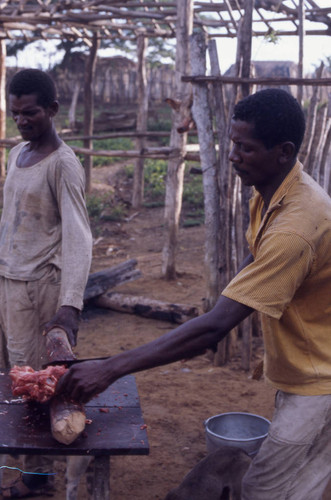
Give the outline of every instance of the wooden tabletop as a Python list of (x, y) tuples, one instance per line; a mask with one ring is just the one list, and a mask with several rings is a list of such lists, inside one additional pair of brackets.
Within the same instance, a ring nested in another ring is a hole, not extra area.
[(146, 428), (143, 419), (134, 375), (130, 375), (118, 380), (105, 391), (85, 405), (86, 417), (92, 423), (87, 423), (83, 434), (71, 445), (64, 445), (56, 441), (51, 434), (48, 404), (31, 403), (22, 402), (12, 395), (10, 388), (11, 383), (8, 374), (0, 374), (0, 453), (19, 454), (66, 455), (148, 455), (149, 449)]

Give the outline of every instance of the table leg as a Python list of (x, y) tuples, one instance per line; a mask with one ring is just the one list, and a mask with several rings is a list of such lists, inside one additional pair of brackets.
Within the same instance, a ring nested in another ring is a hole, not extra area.
[(90, 484), (88, 486), (88, 490), (91, 496), (91, 500), (110, 500), (110, 457), (106, 455), (102, 455), (100, 456), (96, 456), (89, 466), (87, 476), (87, 480)]
[(0, 454), (0, 487), (2, 484), (2, 480), (3, 472), (7, 459), (7, 455), (3, 454)]

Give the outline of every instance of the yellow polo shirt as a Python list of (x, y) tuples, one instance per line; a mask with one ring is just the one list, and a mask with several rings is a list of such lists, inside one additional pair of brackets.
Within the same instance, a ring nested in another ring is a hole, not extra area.
[(262, 219), (263, 200), (257, 192), (250, 202), (250, 226), (247, 232), (247, 238), (254, 261), (240, 272), (221, 293), (229, 298), (253, 308), (262, 313), (262, 324), (265, 347), (265, 376), (273, 386), (286, 392), (305, 395), (331, 394), (331, 198), (302, 168), (298, 161), (274, 195), (267, 211)]

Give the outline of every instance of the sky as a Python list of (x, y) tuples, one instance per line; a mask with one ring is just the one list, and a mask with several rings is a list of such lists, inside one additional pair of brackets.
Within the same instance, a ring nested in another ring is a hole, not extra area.
[[(47, 70), (61, 60), (63, 54), (56, 50), (52, 42), (38, 41), (27, 48), (24, 52), (20, 52), (17, 59), (13, 57), (7, 57), (7, 66), (32, 67)], [(298, 38), (294, 37), (282, 37), (276, 45), (266, 41), (262, 38), (257, 38), (253, 39), (252, 48), (252, 60), (288, 60), (297, 62), (299, 53)], [(306, 36), (304, 43), (304, 73), (312, 72), (327, 56), (331, 57), (331, 48), (330, 37), (326, 36)], [(236, 46), (236, 39), (222, 38), (217, 38), (217, 43), (221, 72), (223, 73), (235, 62)], [(107, 52), (109, 55), (113, 54), (112, 50)]]

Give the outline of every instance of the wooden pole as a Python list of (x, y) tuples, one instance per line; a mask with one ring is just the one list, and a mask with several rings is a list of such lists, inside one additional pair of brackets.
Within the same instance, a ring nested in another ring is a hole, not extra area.
[[(243, 20), (241, 27), (240, 53), (241, 61), (241, 76), (244, 78), (250, 78), (251, 62), (251, 56), (252, 34), (252, 24), (253, 12), (254, 0), (246, 0), (244, 4), (245, 6), (245, 10)], [(241, 89), (242, 97), (248, 96), (250, 92), (250, 84), (246, 82), (242, 82)]]
[[(216, 94), (215, 108), (218, 110), (215, 114), (217, 126), (219, 143), (219, 178), (220, 200), (220, 225), (222, 232), (220, 236), (219, 257), (219, 269), (220, 291), (225, 288), (232, 275), (232, 222), (232, 205), (234, 185), (234, 177), (232, 168), (230, 168), (228, 157), (230, 149), (230, 141), (228, 133), (229, 119), (232, 115), (238, 92), (238, 85), (233, 84), (228, 99), (228, 106), (225, 110), (225, 99), (222, 107), (220, 93)], [(214, 365), (219, 366), (223, 365), (228, 361), (232, 351), (236, 340), (236, 336), (233, 330), (222, 341), (218, 343), (217, 350), (213, 359)], [(216, 45), (213, 51), (211, 41), (210, 48), (210, 52), (212, 71), (214, 89), (222, 85)], [(241, 69), (240, 53), (241, 39), (241, 30), (239, 30), (235, 68), (236, 77), (240, 73)], [(228, 119), (223, 123), (227, 115)], [(224, 110), (220, 109), (224, 106)]]
[[(0, 42), (0, 139), (6, 139), (6, 66), (5, 62), (6, 58), (6, 44), (4, 39), (1, 39)], [(6, 150), (3, 146), (0, 149), (0, 176), (2, 179), (5, 175), (6, 161)]]
[(309, 157), (309, 163), (307, 169), (318, 183), (323, 186), (324, 181), (323, 179), (321, 183), (321, 163), (320, 161), (324, 143), (326, 138), (325, 133), (327, 126), (327, 104), (318, 109), (317, 114), (316, 123), (313, 140), (311, 144), (311, 151)]
[(323, 186), (330, 196), (331, 193), (330, 186), (331, 178), (331, 161), (328, 161), (328, 157), (330, 160), (331, 154), (330, 146), (331, 144), (331, 93), (328, 98), (327, 126), (327, 129), (325, 133), (325, 140), (323, 145), (323, 149), (321, 153), (321, 170), (323, 174)]
[(72, 97), (71, 102), (68, 113), (69, 127), (73, 130), (77, 129), (76, 128), (76, 112), (78, 99), (81, 85), (81, 83), (80, 79), (77, 79), (76, 83), (75, 81)]
[[(204, 302), (204, 308), (209, 311), (215, 304), (219, 296), (219, 270), (218, 255), (220, 227), (220, 219), (219, 215), (220, 209), (219, 199), (220, 195), (217, 179), (217, 162), (213, 131), (212, 114), (210, 109), (208, 88), (206, 84), (198, 84), (193, 86), (193, 105), (192, 109), (193, 117), (197, 127), (200, 147), (200, 156), (203, 175), (204, 202), (205, 216), (205, 264), (206, 286), (206, 299)], [(192, 75), (206, 72), (206, 41), (204, 33), (200, 32), (191, 36), (191, 65)]]
[[(234, 219), (238, 221), (235, 225), (237, 237), (236, 237), (238, 261), (236, 265), (240, 265), (248, 251), (245, 235), (249, 219), (249, 200), (251, 196), (251, 189), (245, 187), (239, 182), (240, 187), (237, 191), (238, 200), (236, 206), (237, 213)], [(251, 68), (252, 25), (254, 2), (253, 0), (245, 0), (245, 10), (243, 20), (241, 27), (240, 47), (241, 69), (241, 76), (244, 78), (250, 78)], [(241, 365), (244, 370), (249, 370), (250, 366), (251, 352), (251, 338), (252, 334), (251, 321), (251, 317), (249, 317), (238, 326), (238, 334), (242, 337), (241, 352)], [(241, 84), (241, 91), (242, 97), (247, 97), (251, 91), (250, 83), (246, 82)]]
[[(137, 72), (138, 90), (138, 102), (137, 125), (137, 133), (145, 133), (147, 130), (148, 108), (147, 74), (146, 67), (146, 53), (149, 39), (139, 34), (137, 41), (138, 68)], [(142, 205), (144, 189), (144, 159), (140, 157), (136, 159), (134, 172), (133, 187), (132, 204), (133, 208), (138, 208)], [(139, 136), (136, 140), (136, 149), (142, 152), (145, 147), (145, 136)]]
[[(85, 103), (84, 112), (84, 136), (91, 136), (93, 133), (94, 111), (94, 81), (97, 57), (97, 52), (100, 42), (96, 32), (94, 36), (86, 66), (86, 69), (84, 77), (84, 99)], [(89, 155), (85, 155), (83, 164), (86, 178), (86, 192), (90, 192), (91, 188), (91, 175), (93, 164), (93, 157)], [(83, 141), (84, 148), (89, 149), (93, 149), (93, 142), (90, 138)]]
[[(298, 73), (298, 77), (303, 79), (303, 69), (304, 47), (304, 39), (305, 33), (304, 29), (305, 11), (304, 0), (299, 0), (298, 10), (299, 30), (298, 28), (299, 42), (299, 50)], [(300, 105), (302, 105), (303, 95), (303, 88), (300, 84), (297, 89), (297, 99)]]
[[(305, 134), (299, 157), (304, 166), (305, 170), (310, 174), (312, 172), (308, 169), (309, 163), (309, 156), (311, 152), (311, 147), (314, 135), (316, 124), (318, 106), (320, 99), (318, 91), (318, 87), (314, 87), (312, 93), (308, 110), (308, 114)], [(317, 78), (321, 78), (323, 71), (324, 67), (324, 63), (322, 61), (320, 65), (316, 72)]]
[(191, 90), (190, 86), (182, 82), (182, 76), (188, 73), (190, 68), (189, 51), (189, 38), (193, 29), (193, 0), (177, 0), (176, 48), (175, 78), (176, 82), (176, 95), (171, 97), (180, 103), (179, 111), (172, 111), (172, 126), (170, 142), (170, 146), (178, 152), (177, 157), (168, 162), (168, 172), (166, 186), (165, 211), (165, 242), (163, 247), (162, 262), (162, 272), (165, 278), (169, 280), (176, 278), (176, 267), (175, 262), (178, 243), (178, 235), (180, 212), (181, 214), (183, 184), (185, 165), (184, 157), (187, 138), (187, 133), (180, 134), (177, 130), (180, 125), (188, 116), (190, 112)]

